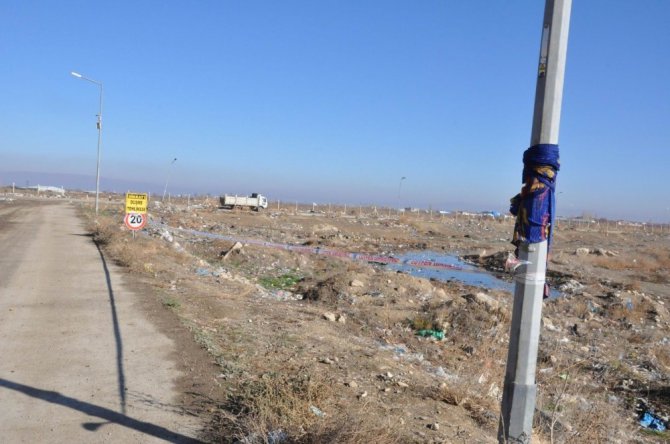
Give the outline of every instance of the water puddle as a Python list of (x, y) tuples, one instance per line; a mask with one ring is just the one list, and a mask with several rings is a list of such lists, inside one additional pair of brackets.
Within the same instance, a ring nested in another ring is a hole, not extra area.
[[(442, 281), (448, 281), (455, 280), (467, 285), (477, 286), (499, 290), (503, 290), (514, 293), (514, 283), (505, 281), (496, 277), (495, 275), (480, 268), (464, 262), (454, 255), (446, 255), (428, 251), (421, 252), (410, 252), (397, 258), (401, 260), (401, 264), (389, 264), (387, 268), (401, 271), (414, 276), (428, 279), (432, 278)], [(429, 261), (446, 264), (454, 266), (454, 268), (435, 268), (431, 267), (421, 268), (403, 264), (418, 261)]]
[[(433, 278), (442, 281), (458, 281), (464, 284), (497, 290), (503, 290), (514, 294), (515, 288), (515, 282), (502, 280), (494, 274), (482, 268), (464, 262), (454, 255), (448, 255), (427, 251), (410, 252), (398, 257), (400, 264), (387, 264), (388, 269), (398, 270), (414, 276), (429, 279)], [(427, 267), (423, 268), (415, 266), (417, 262), (444, 264), (455, 268), (441, 267)], [(559, 298), (562, 294), (558, 289), (551, 287), (549, 299)]]

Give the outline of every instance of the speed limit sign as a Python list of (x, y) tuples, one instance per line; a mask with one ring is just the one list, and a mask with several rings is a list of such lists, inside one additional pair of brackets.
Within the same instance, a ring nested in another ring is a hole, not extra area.
[(127, 228), (131, 230), (140, 230), (146, 225), (147, 219), (147, 215), (138, 213), (127, 213), (124, 218), (124, 222)]

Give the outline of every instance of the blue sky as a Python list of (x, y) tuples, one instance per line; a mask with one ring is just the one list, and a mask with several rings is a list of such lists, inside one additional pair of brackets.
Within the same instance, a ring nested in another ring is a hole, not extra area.
[[(344, 1), (117, 1), (113, 2), (0, 0), (0, 185), (32, 172), (89, 176), (90, 189), (94, 188), (97, 133), (95, 127), (98, 99), (96, 86), (69, 75), (74, 70), (105, 84), (101, 188), (122, 191), (123, 182), (144, 182), (148, 191), (161, 191), (169, 173), (171, 193), (264, 193), (273, 201), (397, 205), (400, 178), (404, 176), (400, 204), (441, 209), (505, 209), (509, 198), (520, 190), (521, 158), (530, 138), (538, 52), (544, 2), (540, 0)], [(571, 215), (586, 211), (600, 216), (669, 222), (670, 209), (665, 172), (670, 163), (669, 2), (665, 0), (574, 0), (573, 5), (560, 137), (562, 169), (558, 179), (558, 214)]]

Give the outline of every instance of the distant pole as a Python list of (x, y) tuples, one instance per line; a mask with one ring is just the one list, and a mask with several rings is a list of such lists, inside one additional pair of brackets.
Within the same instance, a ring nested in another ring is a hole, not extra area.
[(101, 140), (102, 130), (102, 121), (103, 99), (103, 84), (100, 82), (86, 77), (76, 72), (70, 72), (74, 77), (91, 82), (99, 86), (99, 112), (97, 116), (97, 124), (98, 134), (97, 151), (96, 174), (96, 187), (95, 210), (96, 217), (98, 215), (99, 201), (99, 189), (100, 167)]
[(403, 181), (406, 180), (406, 177), (404, 176), (400, 178), (398, 192), (398, 211), (400, 210), (401, 206), (401, 190)]
[[(498, 437), (500, 443), (525, 444), (530, 442), (537, 387), (535, 378), (547, 257), (547, 240), (537, 243), (522, 242), (519, 246), (519, 258), (529, 263), (516, 279), (509, 346)], [(571, 4), (572, 0), (546, 0), (545, 7), (531, 141), (531, 146), (542, 144), (558, 144), (558, 138)]]
[(166, 182), (163, 195), (162, 197), (162, 201), (165, 201), (165, 197), (167, 193), (168, 183), (172, 165), (177, 161), (177, 160), (176, 156), (171, 162), (168, 168), (167, 176), (166, 178)]

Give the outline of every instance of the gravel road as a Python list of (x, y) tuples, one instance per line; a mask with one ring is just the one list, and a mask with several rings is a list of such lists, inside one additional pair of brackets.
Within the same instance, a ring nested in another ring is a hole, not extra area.
[(174, 343), (149, 322), (141, 309), (137, 294), (124, 287), (119, 270), (104, 258), (85, 230), (73, 207), (65, 203), (27, 202), (0, 202), (0, 407), (0, 443), (108, 443), (195, 442), (199, 427), (196, 418), (180, 414), (175, 383), (180, 374), (175, 361), (176, 352)]

